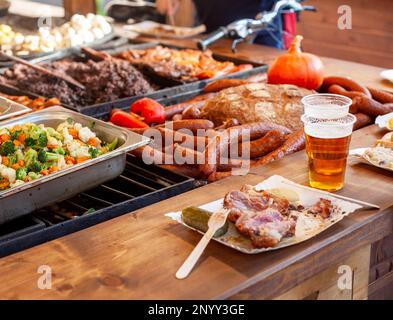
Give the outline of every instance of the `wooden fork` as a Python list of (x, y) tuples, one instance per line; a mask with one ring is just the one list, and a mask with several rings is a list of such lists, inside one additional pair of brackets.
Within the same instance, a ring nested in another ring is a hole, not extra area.
[(189, 256), (180, 268), (176, 274), (176, 279), (184, 279), (188, 277), (197, 262), (207, 246), (210, 241), (213, 237), (217, 230), (224, 226), (226, 222), (229, 212), (229, 210), (222, 209), (214, 213), (210, 218), (208, 224), (209, 229), (208, 230)]

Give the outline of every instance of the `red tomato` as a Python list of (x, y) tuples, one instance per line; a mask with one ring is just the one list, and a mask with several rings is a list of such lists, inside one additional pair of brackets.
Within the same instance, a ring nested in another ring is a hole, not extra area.
[(116, 125), (128, 128), (145, 128), (149, 126), (136, 115), (132, 114), (119, 110), (118, 110), (114, 112), (113, 111), (110, 121), (111, 122)]
[(140, 115), (144, 120), (148, 124), (157, 123), (155, 124), (160, 124), (165, 122), (165, 109), (162, 105), (155, 101), (148, 98), (144, 98), (137, 101), (131, 105), (131, 112)]

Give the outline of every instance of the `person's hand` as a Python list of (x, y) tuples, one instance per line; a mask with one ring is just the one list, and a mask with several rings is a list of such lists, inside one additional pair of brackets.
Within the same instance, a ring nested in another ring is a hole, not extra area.
[(180, 0), (156, 0), (156, 7), (158, 12), (163, 15), (173, 16), (176, 12), (178, 9), (180, 4)]

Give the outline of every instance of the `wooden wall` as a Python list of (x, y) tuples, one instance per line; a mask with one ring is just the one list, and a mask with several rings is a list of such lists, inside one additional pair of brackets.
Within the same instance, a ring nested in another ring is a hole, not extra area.
[[(308, 12), (302, 14), (302, 19), (298, 26), (298, 33), (303, 35), (305, 39), (303, 45), (305, 50), (320, 55), (347, 60), (389, 68), (393, 68), (393, 0), (308, 0), (303, 4), (313, 5), (318, 9), (318, 13)], [(339, 5), (349, 5), (352, 9), (352, 30), (339, 30), (337, 26), (337, 22), (340, 15), (337, 12)]]

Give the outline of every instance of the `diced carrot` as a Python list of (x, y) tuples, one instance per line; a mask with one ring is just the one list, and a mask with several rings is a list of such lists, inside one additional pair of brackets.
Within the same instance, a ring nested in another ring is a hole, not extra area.
[(0, 136), (0, 139), (2, 142), (6, 142), (11, 140), (11, 136), (7, 134), (4, 134)]
[(92, 158), (89, 157), (78, 157), (77, 160), (78, 165), (79, 164), (89, 160)]
[(58, 167), (56, 166), (51, 166), (49, 169), (49, 173), (53, 173), (58, 171)]
[(13, 164), (11, 167), (13, 168), (11, 169), (17, 170), (21, 167), (20, 166), (18, 163)]
[(23, 160), (19, 160), (18, 163), (20, 167), (24, 167), (25, 165), (25, 161)]
[(71, 164), (75, 164), (76, 162), (74, 158), (70, 156), (65, 156), (65, 160), (66, 164), (70, 165)]
[(90, 138), (87, 143), (89, 145), (95, 147), (97, 146), (97, 139), (95, 138)]
[(18, 137), (18, 141), (22, 143), (23, 144), (25, 142), (26, 136), (24, 133), (20, 133)]
[(2, 159), (2, 164), (6, 166), (10, 165), (9, 164), (9, 161), (7, 157), (5, 156), (3, 156)]
[(23, 144), (18, 140), (14, 140), (13, 143), (15, 146), (19, 146)]
[(75, 139), (78, 138), (78, 134), (77, 130), (76, 130), (72, 128), (68, 128), (68, 131), (71, 136)]
[(49, 171), (44, 169), (40, 171), (40, 174), (44, 176), (47, 176), (49, 173)]
[(47, 148), (52, 149), (54, 149), (58, 147), (57, 145), (47, 144)]
[(0, 180), (0, 190), (7, 188), (10, 184), (10, 182), (6, 179), (2, 179), (4, 180)]
[(14, 127), (9, 130), (12, 132), (13, 132), (21, 130), (23, 128), (19, 125), (15, 125)]

